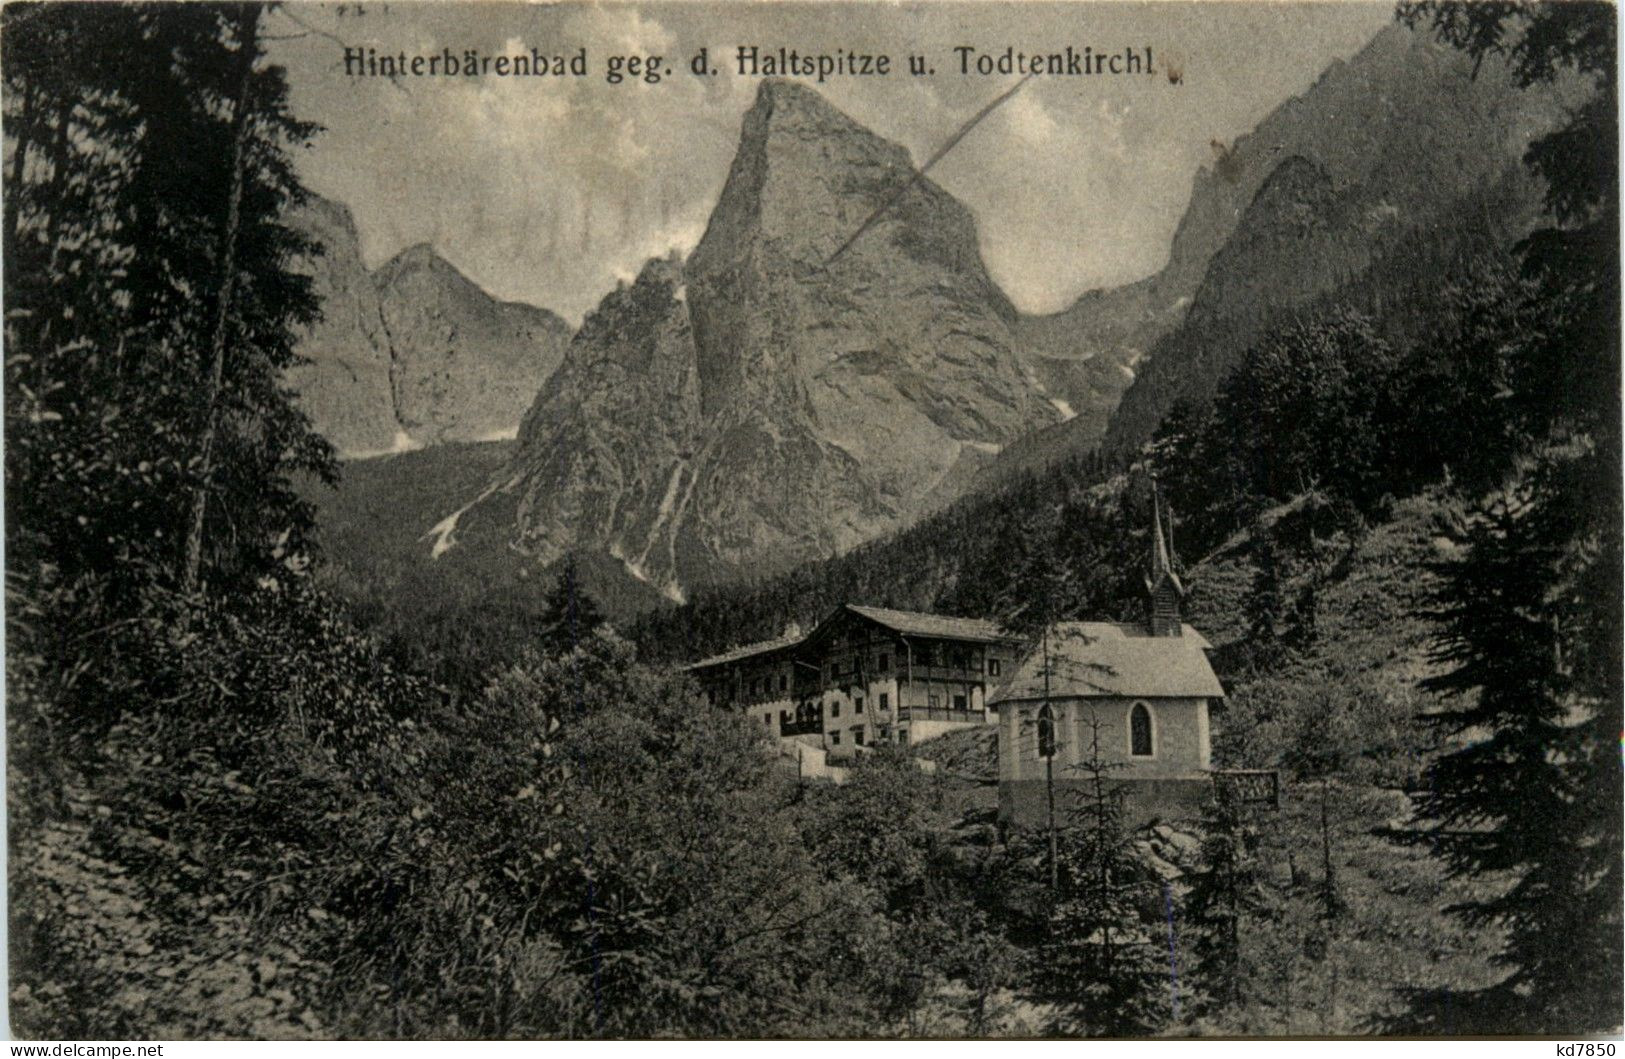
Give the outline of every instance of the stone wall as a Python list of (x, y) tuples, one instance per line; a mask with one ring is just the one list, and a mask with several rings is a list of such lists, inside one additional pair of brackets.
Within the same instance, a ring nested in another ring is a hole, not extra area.
[(916, 746), (947, 734), (969, 728), (980, 728), (995, 723), (991, 716), (986, 722), (933, 721), (925, 720), (910, 720), (906, 726), (909, 733), (908, 745)]

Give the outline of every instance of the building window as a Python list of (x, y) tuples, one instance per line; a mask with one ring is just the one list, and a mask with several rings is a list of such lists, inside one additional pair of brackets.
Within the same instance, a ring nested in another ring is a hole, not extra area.
[(889, 693), (879, 693), (879, 709), (884, 712), (889, 710)]
[(890, 666), (890, 657), (888, 653), (880, 653), (877, 670), (884, 672), (889, 670)]
[(852, 731), (854, 745), (861, 746), (865, 745), (865, 733), (863, 728), (854, 728)]
[(840, 703), (838, 701), (831, 703), (831, 709), (830, 714), (832, 718), (840, 716)]
[(788, 676), (782, 673), (779, 678), (779, 690), (783, 691), (787, 690), (788, 684)]
[(1148, 707), (1143, 703), (1137, 703), (1132, 707), (1130, 719), (1131, 755), (1139, 757), (1150, 757), (1154, 754), (1152, 717)]
[(862, 697), (855, 698), (854, 709), (854, 713), (859, 714), (863, 713), (864, 705), (864, 701)]
[(953, 696), (953, 709), (962, 711), (967, 709), (967, 697), (962, 694), (957, 694)]
[(831, 745), (840, 745), (841, 741), (841, 733), (838, 731), (834, 731), (830, 733), (830, 739)]
[(771, 727), (772, 723), (771, 712), (763, 714), (763, 721), (764, 725)]
[(1000, 660), (995, 658), (991, 658), (987, 660), (987, 671), (990, 676), (1000, 676)]
[(899, 745), (907, 745), (909, 741), (908, 729), (904, 728), (897, 731), (897, 741)]

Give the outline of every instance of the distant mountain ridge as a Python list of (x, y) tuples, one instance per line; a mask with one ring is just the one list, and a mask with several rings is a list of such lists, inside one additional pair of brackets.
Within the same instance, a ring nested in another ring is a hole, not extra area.
[(325, 253), (308, 263), (323, 305), (323, 318), (312, 327), (298, 348), (308, 362), (289, 371), (288, 380), (316, 427), (344, 457), (360, 457), (442, 443), (512, 437), (529, 402), (560, 361), (572, 330), (562, 318), (544, 308), (494, 299), (426, 244), (413, 245), (370, 273), (363, 264), (353, 218), (346, 206), (313, 196), (290, 217), (293, 224), (323, 247)]
[(1384, 276), (1372, 274), (1410, 256), (1406, 242), (1433, 243), (1422, 255), (1449, 255), (1449, 242), (1509, 243), (1529, 230), (1539, 212), (1539, 193), (1520, 162), (1530, 139), (1555, 125), (1565, 101), (1561, 92), (1515, 88), (1503, 64), (1488, 61), (1477, 72), (1462, 54), (1397, 24), (1385, 28), (1348, 61), (1334, 61), (1307, 91), (1285, 101), (1233, 144), (1214, 143), (1215, 162), (1198, 170), (1165, 264), (1157, 273), (1122, 287), (1087, 292), (1061, 312), (1017, 319), (1020, 359), (1074, 415), (1025, 435), (979, 469), (969, 489), (988, 489), (1017, 474), (1100, 447), (1120, 455), (1146, 441), (1177, 400), (1206, 401), (1245, 347), (1272, 325), (1332, 299), (1352, 283), (1379, 299)]
[[(572, 551), (674, 600), (701, 586), (767, 575), (895, 533), (959, 498), (1101, 446), (1127, 452), (1146, 440), (1176, 400), (1207, 401), (1242, 351), (1267, 328), (1350, 297), (1380, 313), (1404, 284), (1424, 284), (1467, 249), (1506, 246), (1534, 221), (1540, 200), (1519, 159), (1526, 143), (1554, 121), (1563, 100), (1537, 89), (1519, 92), (1494, 62), (1474, 76), (1464, 57), (1396, 25), (1281, 106), (1199, 172), (1164, 269), (1134, 285), (1087, 293), (1060, 314), (1021, 316), (985, 272), (968, 210), (929, 180), (915, 181), (907, 150), (872, 134), (803, 86), (766, 81), (744, 119), (736, 158), (703, 240), (689, 257), (655, 258), (591, 312), (525, 415), (511, 459), (456, 504), (417, 513), (423, 562), (456, 549), (461, 527), (505, 525), (513, 552), (545, 565)], [(421, 249), (378, 271), (432, 276), (439, 270)], [(829, 258), (881, 204), (890, 208), (839, 260)]]
[(1271, 325), (1364, 276), (1374, 261), (1400, 253), (1401, 243), (1430, 241), (1450, 226), (1474, 227), (1507, 243), (1528, 231), (1540, 213), (1539, 190), (1524, 169), (1521, 158), (1530, 140), (1557, 123), (1563, 102), (1559, 92), (1517, 88), (1503, 63), (1487, 62), (1475, 71), (1470, 57), (1397, 25), (1385, 29), (1348, 62), (1334, 62), (1310, 90), (1285, 102), (1196, 176), (1191, 202), (1175, 236), (1168, 265), (1153, 281), (1160, 305), (1187, 304), (1182, 314), (1152, 341), (1103, 438), (1108, 451), (1124, 452), (1147, 440), (1177, 399), (1206, 402), (1245, 347)]

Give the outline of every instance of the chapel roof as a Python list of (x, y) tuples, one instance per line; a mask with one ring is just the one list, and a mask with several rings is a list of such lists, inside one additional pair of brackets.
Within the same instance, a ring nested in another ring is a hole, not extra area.
[[(1145, 626), (1135, 623), (1067, 622), (1051, 626), (1049, 638), (1049, 693), (1051, 698), (1108, 697), (1118, 698), (1223, 697), (1225, 693), (1205, 653), (1210, 643), (1189, 625), (1183, 625), (1179, 636), (1152, 636)], [(1045, 695), (1044, 653), (1040, 642), (1032, 649), (1005, 684), (991, 696), (990, 702), (1040, 699)]]

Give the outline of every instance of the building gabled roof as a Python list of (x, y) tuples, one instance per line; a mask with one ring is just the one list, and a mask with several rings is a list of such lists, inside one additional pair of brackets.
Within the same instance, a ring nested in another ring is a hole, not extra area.
[(1019, 639), (995, 623), (984, 619), (949, 617), (917, 612), (911, 612), (848, 604), (844, 608), (901, 634), (988, 642), (997, 642)]
[[(1106, 697), (1127, 698), (1195, 697), (1220, 699), (1225, 693), (1205, 653), (1210, 643), (1187, 624), (1179, 636), (1154, 636), (1141, 624), (1096, 622), (1066, 622), (1051, 627), (1049, 638), (1049, 693), (1052, 698)], [(1044, 653), (1040, 643), (1029, 653), (1006, 683), (991, 696), (991, 702), (1040, 699), (1045, 695)]]
[(776, 639), (743, 645), (717, 655), (706, 658), (683, 667), (685, 671), (694, 671), (728, 663), (797, 646), (807, 638), (798, 634)]
[(850, 612), (901, 634), (982, 642), (1014, 642), (1020, 639), (993, 622), (981, 619), (952, 617), (847, 604), (840, 607), (806, 635), (794, 634), (770, 640), (743, 645), (687, 665), (683, 670), (692, 672), (800, 646), (822, 635), (838, 617)]

